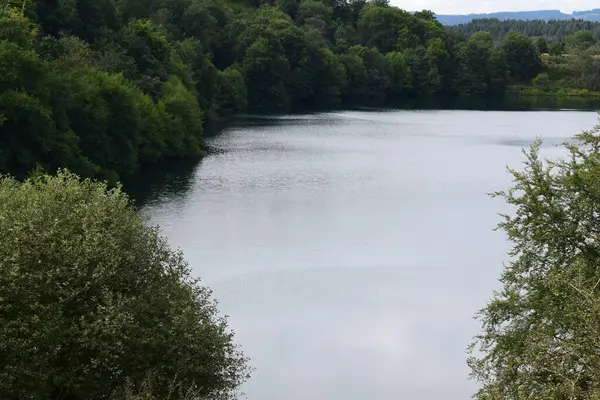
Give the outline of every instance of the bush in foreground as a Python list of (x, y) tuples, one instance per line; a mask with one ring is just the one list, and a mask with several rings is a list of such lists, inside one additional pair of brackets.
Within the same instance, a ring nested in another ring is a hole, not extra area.
[(505, 216), (500, 226), (514, 244), (511, 261), (502, 274), (503, 289), (495, 294), (492, 300), (479, 316), (483, 326), (482, 332), (473, 344), (469, 361), (473, 374), (482, 384), (476, 399), (600, 399), (600, 129), (600, 125), (590, 131), (578, 135), (572, 143), (566, 145), (567, 155), (564, 159), (543, 161), (539, 156), (540, 141), (528, 151), (524, 171), (512, 171), (514, 185), (508, 191), (496, 193), (516, 208), (514, 214)]
[(247, 361), (236, 346), (224, 319), (218, 316), (210, 291), (191, 278), (188, 266), (180, 252), (172, 250), (156, 228), (146, 226), (120, 189), (108, 190), (105, 184), (84, 180), (62, 170), (57, 176), (37, 175), (22, 183), (7, 177), (0, 177), (0, 361), (0, 399), (106, 399), (145, 398), (168, 399), (230, 398), (248, 375)]

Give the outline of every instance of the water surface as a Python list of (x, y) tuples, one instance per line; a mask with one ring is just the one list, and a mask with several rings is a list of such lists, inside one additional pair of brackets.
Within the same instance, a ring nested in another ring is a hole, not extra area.
[(486, 303), (497, 283), (508, 246), (502, 233), (491, 230), (499, 220), (497, 213), (507, 210), (502, 201), (489, 198), (486, 193), (507, 187), (511, 181), (504, 166), (518, 166), (523, 159), (520, 149), (530, 144), (538, 135), (545, 138), (544, 154), (553, 156), (562, 153), (555, 145), (597, 122), (594, 112), (399, 111), (395, 112), (340, 112), (282, 117), (246, 118), (209, 141), (211, 154), (197, 165), (182, 164), (146, 185), (146, 191), (139, 195), (153, 222), (159, 224), (172, 243), (182, 248), (194, 270), (211, 287), (245, 351), (257, 369), (244, 389), (249, 400), (401, 399), (464, 400), (473, 395), (475, 383), (467, 380), (464, 350), (479, 327), (471, 316)]

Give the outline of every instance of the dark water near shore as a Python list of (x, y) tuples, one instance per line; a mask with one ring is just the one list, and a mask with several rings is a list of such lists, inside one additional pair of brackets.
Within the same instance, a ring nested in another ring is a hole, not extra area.
[(471, 316), (485, 304), (496, 284), (508, 246), (502, 233), (492, 231), (499, 218), (496, 213), (508, 211), (502, 201), (489, 198), (486, 193), (507, 187), (511, 182), (504, 166), (519, 166), (523, 158), (520, 151), (539, 136), (545, 138), (543, 154), (553, 156), (563, 153), (556, 145), (597, 122), (596, 113), (588, 111), (349, 111), (238, 119), (208, 142), (209, 155), (200, 162), (184, 162), (148, 172), (128, 188), (154, 223), (159, 224), (172, 243), (182, 248), (194, 270), (212, 289), (241, 344), (257, 370), (244, 389), (250, 400), (400, 399), (465, 400), (474, 392), (475, 384), (466, 379), (465, 349), (478, 327)]

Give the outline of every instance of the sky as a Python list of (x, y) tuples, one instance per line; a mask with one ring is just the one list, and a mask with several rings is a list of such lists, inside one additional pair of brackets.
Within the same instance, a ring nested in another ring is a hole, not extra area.
[(437, 14), (454, 14), (485, 13), (505, 11), (519, 11), (549, 9), (557, 9), (569, 13), (575, 10), (586, 10), (600, 7), (598, 0), (529, 0), (525, 1), (521, 0), (391, 0), (390, 2), (395, 5), (407, 10), (414, 10), (429, 9), (433, 11)]

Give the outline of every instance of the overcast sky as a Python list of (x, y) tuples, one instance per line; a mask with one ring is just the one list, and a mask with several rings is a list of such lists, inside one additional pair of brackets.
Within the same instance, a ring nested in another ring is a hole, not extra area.
[(407, 10), (414, 10), (429, 9), (438, 14), (452, 14), (485, 13), (503, 11), (515, 11), (549, 9), (558, 9), (564, 12), (571, 12), (574, 10), (584, 10), (596, 8), (600, 8), (600, 2), (596, 0), (492, 0), (391, 0), (391, 3)]

